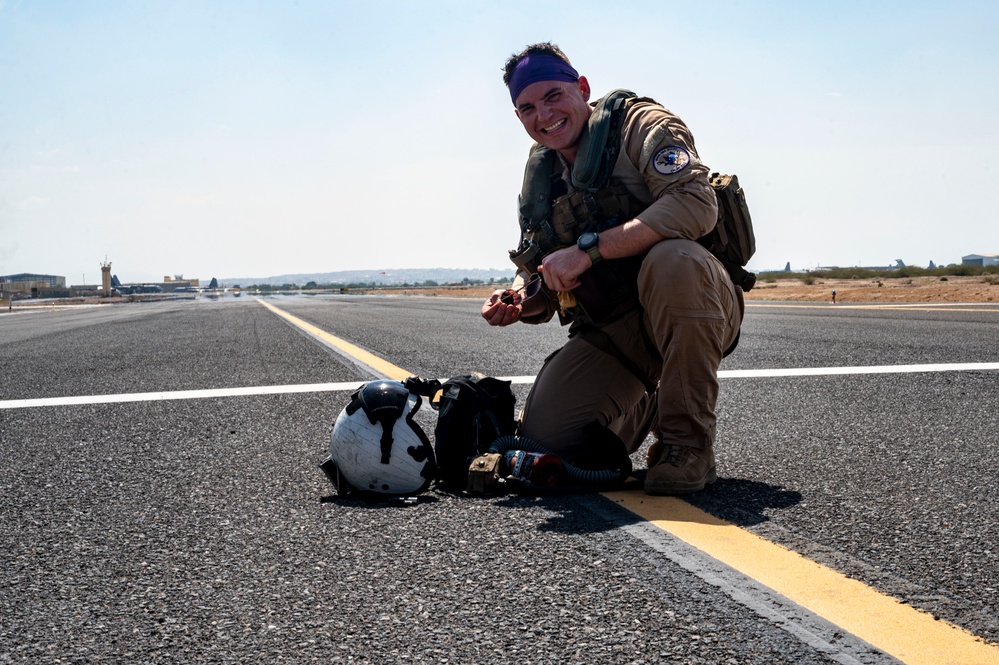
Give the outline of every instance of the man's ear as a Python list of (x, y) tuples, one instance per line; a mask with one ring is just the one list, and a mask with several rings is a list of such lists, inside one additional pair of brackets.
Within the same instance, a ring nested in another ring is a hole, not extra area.
[(585, 102), (589, 102), (590, 96), (591, 91), (590, 86), (585, 76), (580, 76), (577, 82)]

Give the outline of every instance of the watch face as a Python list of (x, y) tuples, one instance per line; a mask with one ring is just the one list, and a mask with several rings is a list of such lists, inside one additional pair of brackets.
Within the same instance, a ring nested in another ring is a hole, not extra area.
[(580, 249), (586, 250), (594, 246), (598, 243), (599, 237), (595, 232), (584, 232), (579, 238), (577, 244)]

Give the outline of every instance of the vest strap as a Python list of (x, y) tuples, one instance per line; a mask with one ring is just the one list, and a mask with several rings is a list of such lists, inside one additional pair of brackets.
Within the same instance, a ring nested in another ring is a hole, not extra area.
[(581, 325), (571, 331), (570, 337), (577, 335), (586, 342), (616, 358), (622, 365), (641, 381), (648, 395), (654, 394), (658, 386), (658, 382), (652, 380), (642, 369), (620, 350), (606, 332), (592, 325)]

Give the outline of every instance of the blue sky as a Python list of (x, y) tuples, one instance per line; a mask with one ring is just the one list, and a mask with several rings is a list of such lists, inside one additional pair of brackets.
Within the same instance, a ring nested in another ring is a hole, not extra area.
[(993, 163), (999, 151), (999, 4), (982, 2), (705, 2), (500, 2), (18, 2), (0, 0), (0, 273), (37, 272), (65, 275), (69, 283), (95, 282), (105, 255), (122, 281), (150, 281), (178, 273), (190, 277), (262, 277), (294, 272), (426, 267), (505, 268), (518, 235), (514, 210), (530, 140), (517, 121), (500, 76), (503, 60), (529, 43), (551, 39), (564, 49), (598, 94), (621, 86), (654, 98), (681, 116), (694, 133), (700, 156), (713, 170), (738, 174), (747, 194), (757, 232), (756, 269), (829, 265), (946, 264), (972, 253), (999, 253), (999, 195)]

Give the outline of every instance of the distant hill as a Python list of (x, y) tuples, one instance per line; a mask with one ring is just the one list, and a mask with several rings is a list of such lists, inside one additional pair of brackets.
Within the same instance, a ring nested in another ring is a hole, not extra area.
[(504, 282), (512, 280), (515, 271), (512, 267), (508, 269), (461, 269), (445, 268), (411, 269), (359, 270), (317, 273), (288, 274), (266, 277), (248, 277), (222, 278), (218, 280), (221, 286), (230, 287), (236, 285), (242, 286), (266, 284), (277, 286), (288, 284), (303, 286), (311, 281), (320, 284), (364, 284), (387, 285), (420, 284), (429, 280), (441, 284), (459, 284), (466, 279), (487, 282), (491, 279)]

